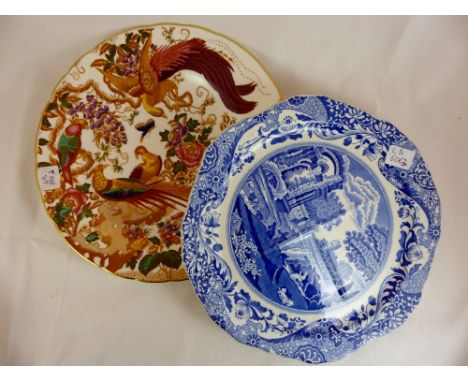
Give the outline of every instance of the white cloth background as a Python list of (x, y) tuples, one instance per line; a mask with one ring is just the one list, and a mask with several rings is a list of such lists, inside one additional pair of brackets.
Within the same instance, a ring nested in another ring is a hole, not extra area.
[(175, 283), (149, 284), (114, 277), (87, 263), (66, 246), (43, 211), (34, 181), (34, 143), (38, 118), (56, 83), (76, 59), (103, 39), (128, 27), (165, 21), (175, 21), (199, 24), (231, 36), (252, 51), (276, 79), (285, 96), (300, 94), (322, 94), (344, 101), (394, 123), (419, 147), (431, 170), (442, 200), (442, 236), (421, 303), (403, 327), (363, 347), (336, 365), (399, 365), (468, 364), (468, 157), (468, 17), (172, 17), (146, 16), (142, 17), (6, 17), (0, 18), (0, 287), (0, 364), (223, 364), (296, 365), (300, 363), (239, 344), (211, 321), (195, 294), (189, 281)]

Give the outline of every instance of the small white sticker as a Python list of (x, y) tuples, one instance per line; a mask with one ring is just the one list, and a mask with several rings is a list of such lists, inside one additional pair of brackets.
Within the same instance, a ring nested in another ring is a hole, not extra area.
[(60, 180), (58, 166), (54, 166), (40, 167), (38, 169), (38, 174), (39, 182), (41, 186), (42, 190), (47, 191), (56, 189), (60, 187)]
[(415, 151), (406, 149), (395, 145), (391, 145), (387, 154), (385, 162), (386, 164), (401, 168), (407, 170), (411, 168), (415, 154)]

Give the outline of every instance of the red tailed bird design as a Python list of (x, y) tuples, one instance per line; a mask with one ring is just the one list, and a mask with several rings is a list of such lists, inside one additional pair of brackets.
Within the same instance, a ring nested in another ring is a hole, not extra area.
[[(164, 116), (164, 111), (155, 105), (161, 102), (168, 93), (173, 92), (177, 93), (177, 84), (169, 78), (181, 70), (191, 70), (203, 75), (210, 85), (218, 92), (223, 103), (230, 110), (239, 114), (244, 114), (253, 110), (257, 102), (244, 100), (242, 96), (252, 93), (256, 86), (255, 82), (236, 86), (233, 76), (233, 69), (229, 61), (220, 54), (206, 46), (206, 42), (199, 38), (194, 38), (171, 45), (165, 45), (152, 50), (151, 34), (147, 39), (141, 52), (140, 63), (138, 73), (126, 76), (117, 75), (110, 70), (106, 71), (100, 70), (107, 82), (119, 91), (137, 97), (142, 95), (142, 104), (149, 113), (158, 117)], [(182, 101), (184, 97), (175, 96), (176, 100)]]
[(147, 209), (160, 214), (165, 212), (169, 208), (177, 209), (177, 205), (185, 207), (190, 193), (190, 187), (185, 185), (181, 185), (165, 181), (161, 179), (145, 183), (139, 180), (128, 178), (107, 179), (104, 174), (104, 170), (107, 166), (99, 163), (92, 171), (92, 185), (94, 189), (102, 198), (107, 200), (127, 202), (141, 208)]

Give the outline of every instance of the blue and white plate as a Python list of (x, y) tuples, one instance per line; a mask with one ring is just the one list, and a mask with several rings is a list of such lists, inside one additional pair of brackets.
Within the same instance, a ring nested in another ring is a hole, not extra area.
[(374, 118), (361, 110), (325, 97), (300, 96), (291, 98), (224, 131), (208, 150), (191, 194), (190, 204), (183, 223), (183, 260), (196, 292), (213, 320), (240, 342), (288, 357), (311, 363), (318, 363), (336, 360), (357, 349), (363, 344), (400, 326), (419, 302), (440, 233), (440, 201), (430, 173), (415, 145), (391, 124)]

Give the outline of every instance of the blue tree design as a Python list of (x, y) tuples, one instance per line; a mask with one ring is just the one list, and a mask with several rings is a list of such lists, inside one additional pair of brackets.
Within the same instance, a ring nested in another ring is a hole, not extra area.
[(346, 232), (346, 237), (344, 241), (346, 251), (347, 251), (346, 255), (349, 261), (354, 265), (356, 269), (360, 271), (366, 281), (372, 280), (380, 268), (385, 247), (386, 247), (388, 233), (387, 230), (375, 224), (368, 226), (363, 232), (351, 231)]

